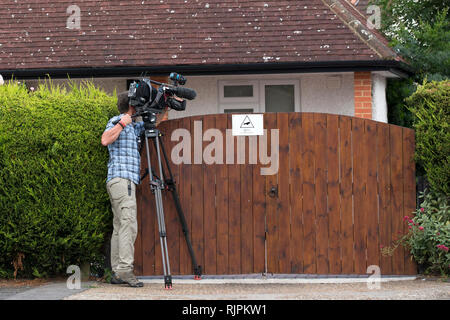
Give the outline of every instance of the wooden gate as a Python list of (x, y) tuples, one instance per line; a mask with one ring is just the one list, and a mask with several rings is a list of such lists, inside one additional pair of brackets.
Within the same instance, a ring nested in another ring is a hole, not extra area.
[[(202, 141), (203, 150), (211, 143), (194, 134), (195, 121), (201, 121), (202, 133), (211, 128), (219, 129), (223, 135), (224, 163), (226, 151), (226, 130), (231, 128), (231, 114), (197, 116), (163, 122), (159, 128), (165, 133), (164, 142), (170, 158), (172, 148), (180, 142), (171, 140), (171, 133), (178, 128), (185, 128), (191, 135), (192, 164), (171, 165), (190, 232), (194, 250), (205, 274), (293, 273), (298, 274), (365, 274), (369, 265), (380, 266), (382, 275), (416, 274), (416, 266), (404, 248), (400, 245), (391, 257), (381, 255), (380, 247), (389, 245), (408, 230), (402, 218), (415, 210), (415, 165), (413, 158), (415, 143), (413, 130), (360, 118), (318, 113), (264, 113), (264, 129), (279, 129), (279, 171), (273, 175), (261, 175), (260, 169), (268, 166), (259, 161), (254, 165), (249, 157), (250, 139), (245, 137), (246, 155), (240, 165), (235, 153), (232, 164), (194, 164), (195, 141)], [(139, 230), (135, 250), (135, 270), (137, 275), (163, 275), (158, 229), (156, 221), (154, 199), (146, 178), (137, 189)], [(165, 213), (169, 254), (172, 274), (192, 274), (191, 261), (170, 193), (165, 192), (163, 201)], [(156, 164), (154, 148), (150, 146), (152, 164)], [(268, 150), (271, 150), (271, 135), (267, 134)], [(141, 166), (146, 167), (145, 151)], [(238, 147), (234, 136), (234, 151)]]

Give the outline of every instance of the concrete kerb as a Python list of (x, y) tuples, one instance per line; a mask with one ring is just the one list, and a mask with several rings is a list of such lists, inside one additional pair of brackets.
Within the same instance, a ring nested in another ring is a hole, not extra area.
[[(201, 280), (197, 280), (193, 279), (193, 276), (172, 276), (172, 282), (175, 284), (257, 284), (335, 284), (358, 283), (364, 283), (370, 281), (388, 282), (393, 281), (409, 281), (416, 280), (418, 276), (403, 275), (405, 276), (391, 276), (391, 275), (376, 277), (365, 275), (304, 275), (281, 274), (271, 275), (252, 274), (248, 275), (233, 275), (215, 276), (203, 275)], [(142, 276), (137, 278), (144, 283), (152, 284), (165, 282), (162, 276)]]

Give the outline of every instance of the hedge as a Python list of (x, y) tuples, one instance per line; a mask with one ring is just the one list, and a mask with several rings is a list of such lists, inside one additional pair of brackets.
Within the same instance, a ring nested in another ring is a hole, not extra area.
[(406, 99), (409, 110), (414, 114), (414, 121), (413, 126), (416, 133), (416, 150), (415, 159), (418, 165), (423, 167), (432, 190), (439, 193), (450, 195), (450, 80), (440, 81), (426, 82), (417, 88), (416, 92)]
[(117, 113), (115, 94), (111, 97), (88, 81), (77, 85), (71, 83), (68, 90), (47, 81), (32, 92), (18, 82), (10, 82), (0, 87), (0, 273), (0, 277), (12, 277), (16, 272), (19, 277), (39, 277), (65, 274), (67, 267), (72, 264), (94, 263), (102, 260), (102, 247), (106, 240), (104, 236), (110, 232), (112, 217), (108, 196), (105, 187), (108, 156), (107, 149), (100, 144), (101, 135), (109, 118)]

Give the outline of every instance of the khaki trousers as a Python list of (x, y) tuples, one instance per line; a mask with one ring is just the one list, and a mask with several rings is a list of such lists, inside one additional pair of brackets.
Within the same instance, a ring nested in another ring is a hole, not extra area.
[(136, 191), (136, 185), (130, 180), (121, 178), (114, 178), (107, 183), (107, 189), (110, 199), (114, 216), (113, 221), (113, 231), (111, 239), (111, 264), (113, 272), (133, 271), (134, 255), (134, 245), (137, 234), (136, 199), (135, 193)]

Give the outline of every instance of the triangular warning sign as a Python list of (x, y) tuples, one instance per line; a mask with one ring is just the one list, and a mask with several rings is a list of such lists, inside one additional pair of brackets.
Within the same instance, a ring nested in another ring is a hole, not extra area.
[(254, 128), (254, 126), (249, 117), (250, 116), (246, 116), (244, 119), (244, 120), (241, 125), (240, 128)]

